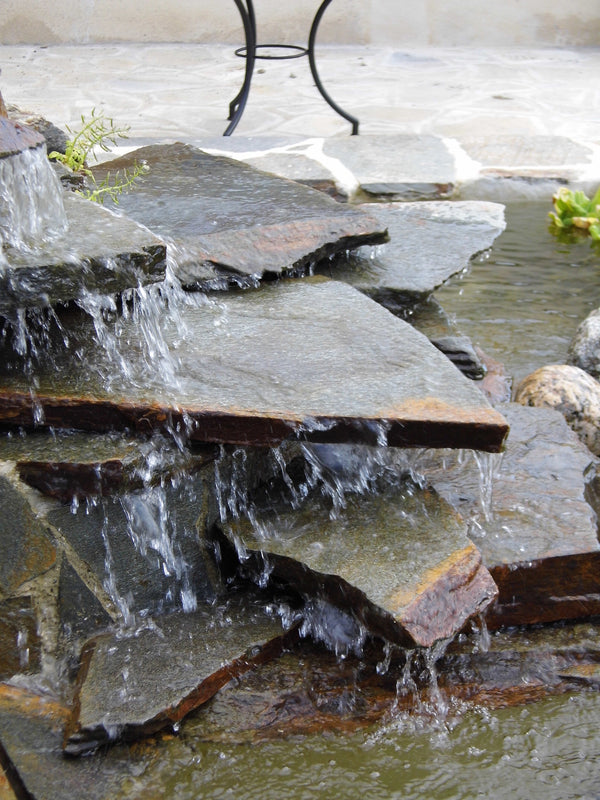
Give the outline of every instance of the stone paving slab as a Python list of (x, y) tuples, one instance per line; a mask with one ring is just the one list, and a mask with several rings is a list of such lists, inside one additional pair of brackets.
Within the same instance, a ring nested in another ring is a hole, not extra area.
[[(600, 66), (599, 48), (457, 48), (351, 48), (319, 46), (319, 63), (329, 91), (339, 104), (361, 119), (360, 139), (382, 138), (394, 152), (400, 149), (401, 164), (417, 166), (419, 156), (423, 174), (413, 168), (411, 180), (445, 185), (450, 177), (463, 194), (466, 186), (483, 199), (502, 200), (501, 192), (510, 187), (513, 197), (547, 199), (558, 180), (589, 188), (600, 183), (600, 139), (594, 91)], [(60, 126), (78, 126), (81, 114), (101, 105), (121, 124), (130, 124), (132, 144), (183, 141), (232, 153), (253, 153), (280, 148), (294, 139), (348, 140), (349, 124), (326, 106), (314, 86), (306, 63), (291, 70), (279, 62), (261, 62), (262, 72), (255, 74), (247, 109), (233, 137), (222, 138), (229, 103), (242, 85), (243, 65), (227, 45), (123, 44), (36, 47), (24, 45), (3, 47), (2, 89), (5, 101), (42, 115)], [(376, 182), (397, 181), (399, 171), (383, 145), (378, 156)], [(298, 156), (292, 157), (290, 169), (277, 153), (272, 166), (259, 165), (291, 178), (301, 178)], [(491, 181), (480, 173), (491, 164), (517, 178), (524, 169), (523, 180), (508, 188), (505, 177)], [(527, 170), (545, 153), (545, 163), (553, 167), (551, 180), (532, 179)], [(438, 175), (423, 158), (422, 137), (440, 156)], [(49, 93), (46, 75), (50, 74), (61, 92)], [(313, 180), (315, 167), (306, 165), (306, 176)], [(406, 139), (413, 136), (414, 154)], [(393, 139), (405, 144), (399, 149)]]

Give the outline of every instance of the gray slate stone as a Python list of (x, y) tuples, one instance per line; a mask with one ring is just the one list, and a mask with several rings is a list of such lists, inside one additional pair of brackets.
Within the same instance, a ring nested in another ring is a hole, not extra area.
[(363, 248), (352, 254), (346, 261), (327, 268), (336, 279), (345, 281), (392, 309), (423, 300), (452, 276), (466, 268), (471, 257), (490, 247), (496, 238), (505, 228), (503, 206), (493, 202), (456, 202), (377, 204), (370, 206), (371, 212), (389, 232), (390, 241), (374, 250)]
[(454, 159), (441, 138), (427, 135), (419, 136), (407, 134), (391, 136), (374, 136), (336, 137), (325, 140), (323, 147), (324, 155), (339, 159), (355, 176), (362, 190), (367, 194), (398, 200), (424, 200), (441, 199), (452, 194), (456, 177)]
[(46, 306), (77, 299), (85, 290), (110, 295), (143, 284), (163, 280), (165, 273), (166, 248), (164, 244), (146, 229), (129, 219), (114, 214), (101, 206), (68, 193), (63, 197), (69, 228), (52, 240), (47, 241), (32, 253), (8, 248), (5, 253), (8, 263), (0, 271), (0, 315), (9, 316), (19, 308)]
[[(312, 603), (326, 602), (361, 623), (369, 633), (403, 646), (431, 646), (438, 640), (452, 637), (471, 616), (481, 613), (497, 593), (495, 584), (481, 563), (480, 554), (467, 537), (464, 523), (443, 500), (430, 491), (421, 491), (411, 484), (396, 491), (371, 495), (346, 495), (344, 507), (333, 512), (330, 504), (319, 495), (310, 499), (299, 508), (278, 508), (273, 512), (258, 515), (257, 521), (233, 520), (215, 530), (223, 553), (233, 560), (233, 548), (240, 554), (239, 570), (262, 586), (268, 582), (285, 583)], [(334, 643), (336, 647), (349, 647), (352, 637), (351, 622), (336, 627), (347, 629)], [(334, 639), (336, 626), (331, 615), (321, 627)]]
[(120, 739), (130, 740), (165, 729), (176, 730), (185, 716), (206, 702), (223, 686), (255, 665), (281, 654), (286, 642), (285, 631), (279, 619), (267, 613), (251, 596), (245, 595), (191, 614), (173, 614), (162, 618), (153, 625), (128, 637), (106, 634), (89, 641), (84, 648), (76, 702), (65, 732), (65, 752), (70, 755), (79, 755)]
[(337, 203), (322, 193), (288, 180), (255, 169), (238, 161), (210, 155), (187, 144), (147, 146), (93, 170), (98, 178), (142, 160), (149, 164), (149, 172), (136, 190), (120, 199), (120, 207), (131, 217), (172, 242), (177, 276), (187, 288), (200, 288), (221, 285), (229, 280), (242, 283), (305, 268), (326, 256), (364, 244), (386, 241), (385, 229), (364, 211)]
[[(162, 325), (174, 372), (172, 379), (153, 362), (148, 366), (141, 358), (132, 365), (134, 380), (114, 373), (117, 366), (97, 346), (93, 330), (84, 331), (85, 320), (69, 332), (81, 366), (76, 372), (72, 352), (61, 343), (36, 373), (38, 401), (44, 409), (46, 425), (96, 430), (134, 425), (146, 430), (180, 422), (184, 411), (190, 423), (189, 433), (194, 440), (254, 444), (273, 444), (296, 435), (326, 441), (384, 441), (391, 446), (455, 446), (498, 450), (507, 431), (503, 418), (491, 408), (476, 386), (461, 375), (435, 347), (421, 334), (360, 293), (342, 283), (312, 278), (224, 297), (220, 302), (187, 307), (176, 325), (163, 314), (156, 322)], [(14, 426), (32, 421), (32, 405), (28, 381), (11, 362), (14, 358), (5, 347), (0, 404), (0, 418)], [(127, 354), (143, 351), (139, 329), (132, 322), (124, 322), (123, 341), (127, 343)], [(98, 374), (111, 376), (110, 389), (103, 385)]]

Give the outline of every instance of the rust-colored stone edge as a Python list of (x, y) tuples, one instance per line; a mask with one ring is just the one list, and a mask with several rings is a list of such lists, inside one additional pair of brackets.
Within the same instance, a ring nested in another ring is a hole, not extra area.
[(82, 652), (72, 711), (65, 727), (63, 742), (63, 753), (68, 756), (78, 756), (92, 752), (99, 747), (114, 744), (119, 741), (134, 741), (154, 734), (163, 730), (176, 731), (179, 724), (184, 718), (209, 700), (224, 686), (231, 680), (260, 665), (276, 658), (296, 644), (300, 635), (296, 626), (247, 653), (222, 665), (220, 669), (208, 676), (177, 704), (165, 709), (143, 723), (124, 724), (116, 734), (112, 734), (101, 725), (90, 727), (82, 727), (79, 722), (81, 708), (80, 695), (85, 682), (98, 640), (94, 639), (85, 644)]
[[(145, 483), (135, 470), (135, 465), (129, 465), (118, 458), (96, 462), (83, 462), (37, 461), (17, 461), (17, 469), (20, 479), (43, 494), (67, 503), (76, 498), (107, 496), (124, 489), (129, 490), (142, 487)], [(197, 472), (218, 456), (218, 448), (214, 445), (206, 445), (206, 451), (196, 455), (192, 461), (184, 467), (186, 474)], [(182, 469), (175, 466), (171, 474), (176, 474)], [(162, 473), (158, 473), (155, 480), (160, 481)]]
[[(470, 412), (447, 405), (445, 413), (437, 406), (433, 419), (426, 418), (430, 408), (417, 402), (390, 410), (390, 416), (374, 419), (339, 417), (320, 417), (304, 427), (303, 420), (292, 414), (255, 412), (245, 409), (218, 410), (168, 407), (151, 402), (101, 399), (92, 397), (66, 397), (38, 394), (35, 401), (43, 410), (44, 426), (101, 432), (132, 430), (145, 435), (155, 430), (169, 430), (190, 420), (189, 435), (191, 440), (242, 445), (270, 446), (294, 436), (316, 442), (380, 444), (377, 425), (382, 424), (387, 431), (386, 439), (389, 446), (402, 447), (421, 446), (459, 448), (465, 447), (492, 452), (501, 452), (508, 432), (508, 422), (492, 408), (474, 409)], [(0, 388), (0, 424), (29, 427), (40, 427), (35, 422), (33, 401), (29, 393)]]
[(592, 552), (557, 556), (526, 562), (493, 566), (489, 570), (499, 588), (498, 598), (488, 609), (485, 616), (487, 626), (492, 629), (508, 626), (525, 625), (577, 619), (600, 614), (600, 549)]
[(404, 625), (418, 643), (423, 646), (430, 647), (437, 641), (451, 637), (459, 631), (470, 618), (483, 612), (498, 595), (498, 589), (490, 573), (481, 562), (481, 554), (472, 544), (442, 562), (426, 576), (427, 582), (415, 598), (404, 610), (402, 616)]
[(323, 598), (343, 611), (350, 612), (364, 625), (370, 634), (404, 647), (429, 647), (438, 641), (452, 636), (461, 630), (467, 620), (483, 611), (497, 594), (497, 588), (487, 569), (482, 565), (479, 552), (472, 544), (445, 561), (426, 575), (421, 585), (413, 591), (414, 599), (396, 610), (393, 595), (385, 607), (374, 602), (360, 589), (338, 575), (318, 572), (301, 561), (264, 550), (248, 549), (246, 559), (239, 563), (232, 542), (218, 524), (209, 532), (212, 539), (218, 541), (226, 574), (230, 575), (237, 571), (244, 577), (255, 579), (264, 571), (265, 561), (269, 566), (269, 580), (281, 583), (303, 596)]
[(0, 158), (3, 158), (15, 155), (29, 149), (35, 149), (45, 144), (45, 140), (43, 136), (31, 128), (4, 116), (0, 114)]

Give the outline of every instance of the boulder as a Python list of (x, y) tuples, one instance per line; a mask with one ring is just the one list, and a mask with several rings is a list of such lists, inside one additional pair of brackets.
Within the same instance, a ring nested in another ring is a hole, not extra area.
[(567, 364), (582, 369), (596, 379), (600, 379), (600, 308), (590, 313), (579, 326), (569, 346), (567, 358)]
[(523, 379), (516, 388), (514, 397), (515, 401), (523, 405), (554, 408), (562, 413), (570, 426), (593, 453), (600, 455), (600, 384), (580, 367), (568, 365), (551, 365), (540, 368)]

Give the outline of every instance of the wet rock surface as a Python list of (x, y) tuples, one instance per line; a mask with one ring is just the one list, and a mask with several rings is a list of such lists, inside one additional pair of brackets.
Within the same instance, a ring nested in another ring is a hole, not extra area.
[(468, 457), (447, 453), (437, 468), (425, 459), (418, 465), (440, 494), (471, 521), (470, 537), (481, 551), (483, 560), (498, 585), (499, 597), (486, 615), (490, 625), (528, 624), (600, 613), (600, 583), (599, 579), (600, 547), (596, 515), (596, 460), (569, 428), (560, 414), (552, 409), (522, 407), (513, 403), (500, 406), (511, 427), (503, 456)]
[[(215, 771), (229, 766), (221, 754), (226, 744), (233, 763), (229, 768), (239, 776), (239, 757), (253, 744), (287, 738), (297, 747), (298, 736), (322, 735), (325, 730), (348, 734), (380, 721), (406, 720), (408, 714), (422, 727), (434, 721), (441, 708), (490, 709), (520, 706), (557, 694), (594, 689), (598, 666), (598, 628), (592, 622), (578, 625), (550, 626), (525, 633), (515, 630), (493, 634), (484, 649), (477, 637), (464, 637), (454, 647), (428, 661), (416, 653), (408, 663), (400, 651), (388, 659), (380, 645), (367, 646), (360, 656), (350, 655), (341, 662), (331, 653), (304, 639), (288, 653), (250, 669), (220, 690), (209, 703), (183, 720), (180, 737), (160, 732), (146, 741), (118, 744), (103, 749), (92, 758), (63, 758), (62, 751), (63, 732), (71, 710), (65, 704), (48, 697), (40, 697), (17, 687), (0, 684), (0, 736), (4, 766), (22, 797), (24, 789), (34, 797), (58, 800), (73, 791), (91, 798), (168, 796), (174, 785), (194, 771), (200, 786), (209, 786)], [(452, 711), (446, 722), (456, 724)]]
[(239, 570), (261, 585), (271, 581), (287, 585), (306, 598), (332, 604), (348, 616), (336, 623), (334, 615), (322, 625), (331, 631), (339, 627), (339, 648), (350, 648), (359, 634), (357, 621), (370, 633), (401, 645), (430, 647), (438, 640), (450, 637), (463, 627), (467, 619), (483, 611), (496, 594), (496, 587), (481, 563), (480, 554), (467, 537), (464, 523), (433, 493), (408, 486), (393, 493), (369, 496), (348, 496), (342, 509), (332, 510), (330, 503), (315, 499), (294, 510), (278, 508), (276, 512), (261, 516), (252, 524), (240, 521), (221, 526), (216, 532), (221, 554), (231, 562), (237, 549), (240, 559)]
[(514, 397), (515, 401), (524, 405), (554, 408), (562, 414), (570, 426), (593, 453), (600, 456), (600, 384), (586, 372), (576, 366), (564, 365), (551, 365), (540, 368), (523, 379), (516, 388)]
[(118, 216), (97, 204), (67, 193), (64, 198), (68, 227), (62, 234), (32, 251), (7, 250), (8, 263), (0, 275), (0, 315), (10, 316), (17, 308), (46, 306), (79, 298), (85, 292), (117, 293), (142, 284), (160, 281), (165, 277), (166, 248), (162, 242), (147, 230), (123, 216)]
[[(75, 431), (57, 431), (52, 435), (40, 431), (19, 435), (0, 437), (0, 460), (14, 463), (20, 479), (43, 494), (65, 502), (87, 498), (92, 498), (143, 487), (145, 482), (157, 484), (166, 477), (171, 478), (181, 473), (193, 474), (216, 457), (216, 448), (199, 444), (193, 451), (181, 451), (171, 439), (163, 437), (136, 438), (119, 433), (111, 434), (80, 433)], [(149, 471), (147, 459), (157, 452), (161, 455), (155, 469)]]
[(8, 119), (6, 114), (0, 114), (0, 158), (7, 158), (22, 152), (28, 149), (35, 149), (44, 145), (45, 143), (44, 137), (39, 133), (26, 125)]
[(362, 210), (339, 204), (320, 192), (227, 158), (210, 155), (188, 145), (150, 145), (95, 169), (96, 179), (102, 179), (107, 172), (129, 167), (136, 161), (145, 161), (151, 170), (135, 191), (125, 196), (119, 204), (128, 215), (173, 244), (178, 252), (176, 274), (184, 285), (193, 288), (227, 285), (228, 281), (241, 282), (303, 269), (332, 254), (365, 244), (386, 241), (385, 227)]
[(569, 346), (567, 358), (567, 363), (583, 370), (597, 380), (600, 378), (600, 309), (594, 311), (579, 325)]
[[(349, 255), (345, 261), (321, 267), (320, 271), (347, 282), (393, 310), (423, 300), (453, 275), (466, 268), (471, 257), (488, 248), (505, 227), (503, 206), (494, 203), (462, 202), (417, 202), (411, 203), (377, 204), (365, 207), (388, 229), (390, 241), (374, 250), (362, 248)], [(447, 241), (452, 241), (452, 249), (448, 251)]]
[[(133, 378), (115, 375), (108, 391), (97, 378), (115, 369), (94, 341), (94, 329), (83, 337), (84, 320), (79, 331), (70, 326), (81, 367), (74, 371), (72, 354), (61, 345), (36, 371), (36, 398), (47, 425), (95, 430), (138, 428), (142, 431), (181, 424), (182, 411), (191, 422), (190, 435), (193, 440), (250, 444), (274, 444), (296, 434), (323, 441), (383, 441), (391, 446), (462, 446), (490, 450), (500, 449), (508, 427), (499, 413), (492, 409), (474, 384), (462, 376), (426, 338), (378, 305), (342, 283), (313, 278), (227, 296), (217, 302), (188, 307), (182, 320), (162, 316), (157, 319), (169, 351), (165, 371), (157, 374), (156, 364), (146, 365), (142, 356), (134, 365)], [(26, 380), (8, 349), (2, 376), (4, 387), (0, 393), (0, 419), (9, 425), (32, 425), (35, 406)], [(121, 339), (128, 344), (128, 354), (145, 352), (138, 326), (125, 320)], [(168, 380), (167, 369), (176, 370)]]
[(250, 595), (223, 601), (190, 614), (169, 614), (147, 629), (128, 636), (105, 635), (89, 641), (84, 646), (73, 713), (66, 726), (63, 751), (69, 755), (79, 755), (107, 743), (147, 736), (165, 728), (175, 730), (187, 715), (208, 701), (225, 684), (261, 663), (278, 656), (294, 637), (283, 630), (280, 620), (269, 614)]

